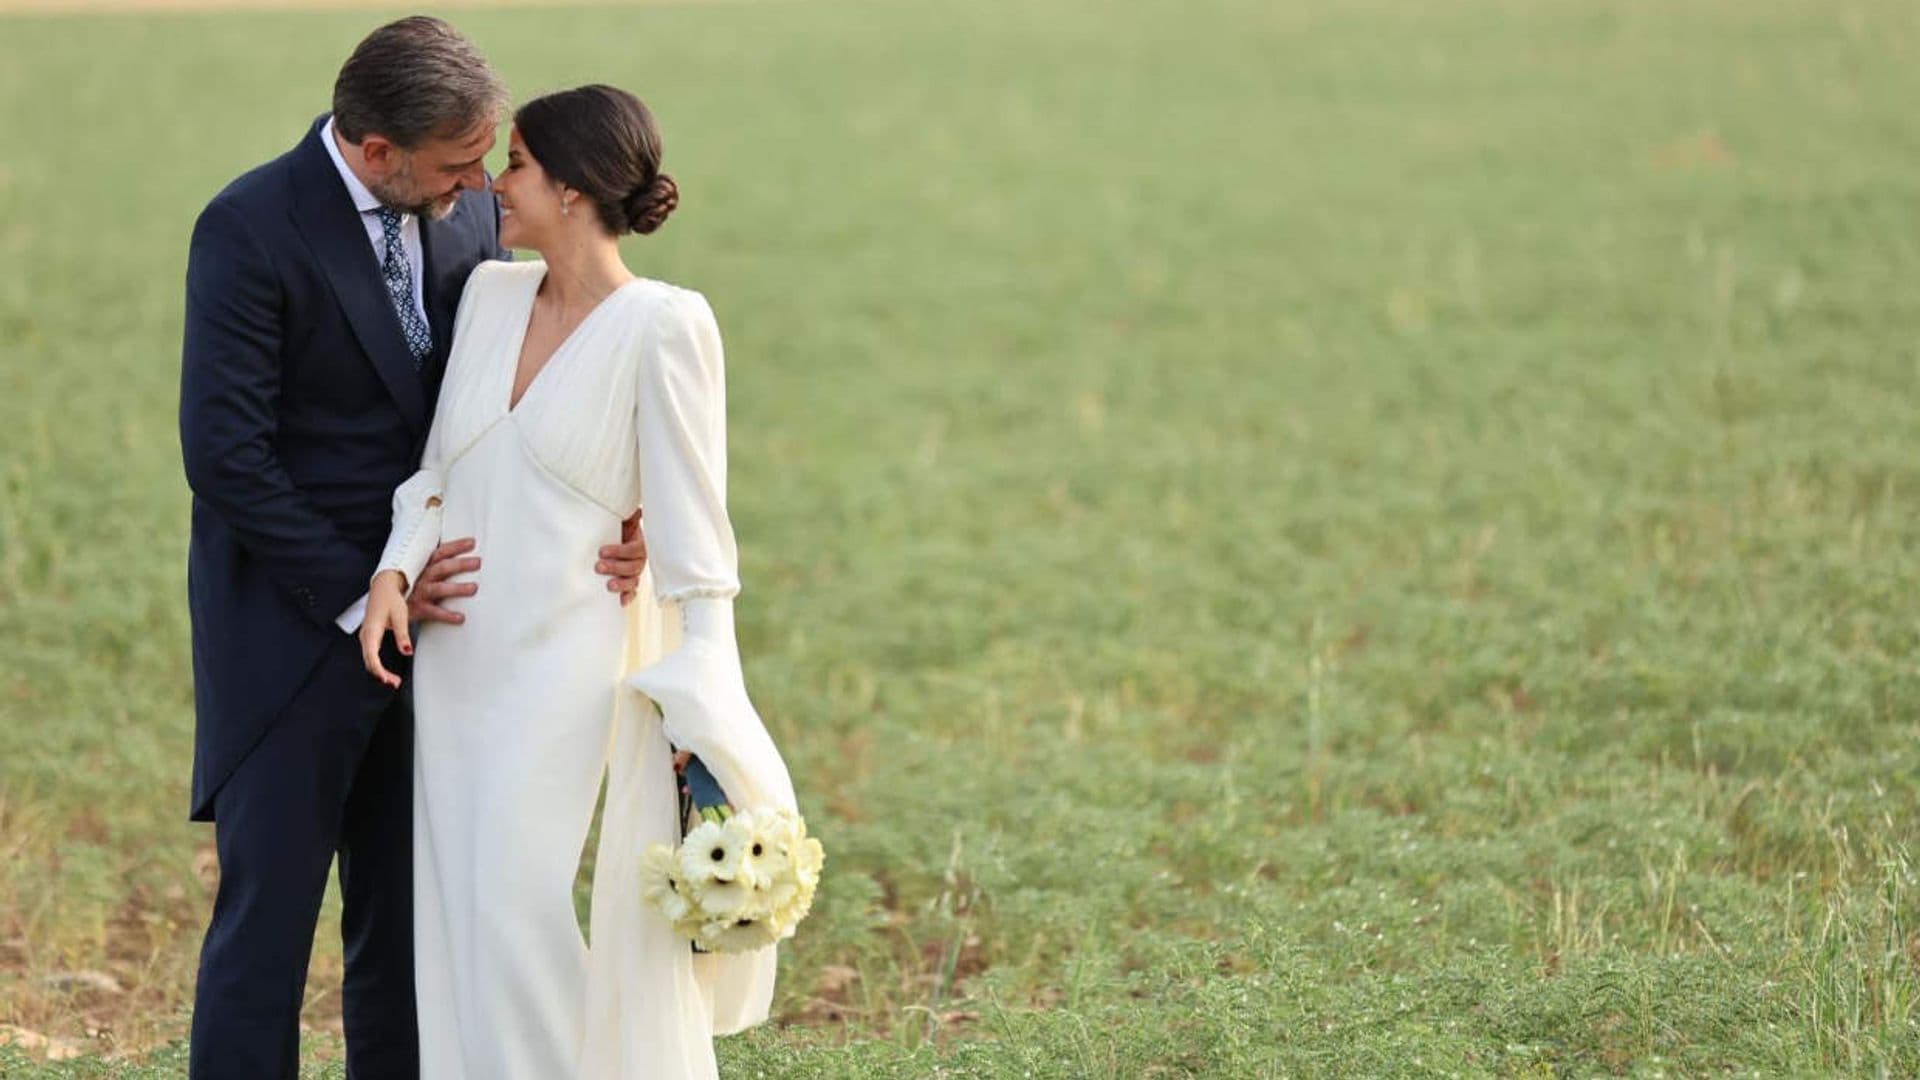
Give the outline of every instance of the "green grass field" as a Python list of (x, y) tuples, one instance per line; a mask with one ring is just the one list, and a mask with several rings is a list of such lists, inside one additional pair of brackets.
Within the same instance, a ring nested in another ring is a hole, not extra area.
[[(829, 860), (817, 911), (785, 955), (776, 1022), (720, 1043), (725, 1076), (1874, 1075), (1920, 1075), (1920, 454), (1920, 138), (1920, 10), (1897, 0), (1361, 0), (995, 0), (926, 3), (755, 2), (458, 13), (520, 97), (592, 80), (632, 87), (656, 108), (684, 201), (667, 230), (627, 248), (635, 270), (706, 291), (729, 343), (734, 515), (743, 550), (742, 643), (754, 698), (782, 744)], [(232, 175), (289, 147), (325, 105), (336, 65), (384, 12), (0, 18), (0, 393), (0, 1020), (81, 1058), (0, 1049), (7, 1077), (179, 1076), (212, 833), (185, 821), (192, 718), (184, 601), (186, 501), (174, 430), (184, 243), (197, 208)], [(337, 926), (323, 921), (309, 997), (315, 1075), (339, 1076)]]

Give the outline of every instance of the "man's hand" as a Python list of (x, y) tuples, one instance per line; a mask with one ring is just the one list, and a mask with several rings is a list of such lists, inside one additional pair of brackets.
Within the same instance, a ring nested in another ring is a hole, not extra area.
[(608, 577), (607, 589), (620, 594), (620, 604), (624, 607), (631, 601), (637, 590), (638, 580), (646, 564), (646, 543), (640, 527), (641, 511), (637, 509), (634, 514), (622, 523), (622, 544), (603, 546), (600, 550), (596, 571)]
[(461, 557), (475, 548), (477, 542), (472, 538), (462, 538), (441, 544), (432, 554), (417, 583), (407, 598), (408, 615), (413, 620), (429, 620), (458, 625), (464, 621), (464, 614), (441, 607), (441, 602), (450, 598), (470, 596), (477, 592), (477, 582), (454, 582), (447, 580), (452, 576), (476, 571), (482, 563), (478, 556)]

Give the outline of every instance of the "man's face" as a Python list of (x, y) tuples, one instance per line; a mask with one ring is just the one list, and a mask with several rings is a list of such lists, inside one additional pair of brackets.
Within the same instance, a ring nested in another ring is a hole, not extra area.
[(463, 190), (484, 190), (487, 184), (482, 161), (496, 143), (496, 126), (487, 123), (466, 134), (455, 137), (431, 137), (409, 152), (377, 134), (369, 134), (360, 145), (367, 165), (375, 175), (367, 187), (387, 207), (436, 221), (450, 214)]

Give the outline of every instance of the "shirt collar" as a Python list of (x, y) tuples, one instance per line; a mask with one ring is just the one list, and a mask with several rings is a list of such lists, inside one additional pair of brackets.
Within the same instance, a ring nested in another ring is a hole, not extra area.
[(344, 159), (337, 142), (334, 120), (330, 114), (326, 125), (320, 134), (323, 144), (344, 182), (357, 210), (363, 214), (379, 210), (382, 205), (379, 200), (351, 170)]

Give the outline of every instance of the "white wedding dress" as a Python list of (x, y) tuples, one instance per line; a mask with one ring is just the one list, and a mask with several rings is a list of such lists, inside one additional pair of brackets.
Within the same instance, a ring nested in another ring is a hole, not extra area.
[[(441, 537), (476, 537), (478, 593), (455, 602), (464, 624), (425, 624), (417, 635), (412, 676), (416, 725), (414, 808), (415, 944), (423, 1080), (670, 1080), (718, 1075), (712, 1039), (767, 1019), (775, 980), (777, 945), (746, 954), (695, 954), (639, 896), (637, 857), (648, 843), (679, 841), (672, 748), (698, 753), (736, 806), (796, 806), (789, 772), (746, 695), (732, 625), (738, 559), (727, 509), (722, 341), (702, 294), (644, 278), (627, 283), (588, 314), (509, 409), (517, 359), (545, 264), (487, 261), (472, 273), (458, 309), (453, 350), (420, 470), (395, 493), (393, 531), (380, 567), (402, 569), (413, 583)], [(623, 609), (595, 569), (600, 546), (619, 542), (621, 522), (641, 504), (649, 563), (635, 600)], [(571, 894), (603, 776), (608, 786), (595, 869), (588, 947), (577, 925)]]

